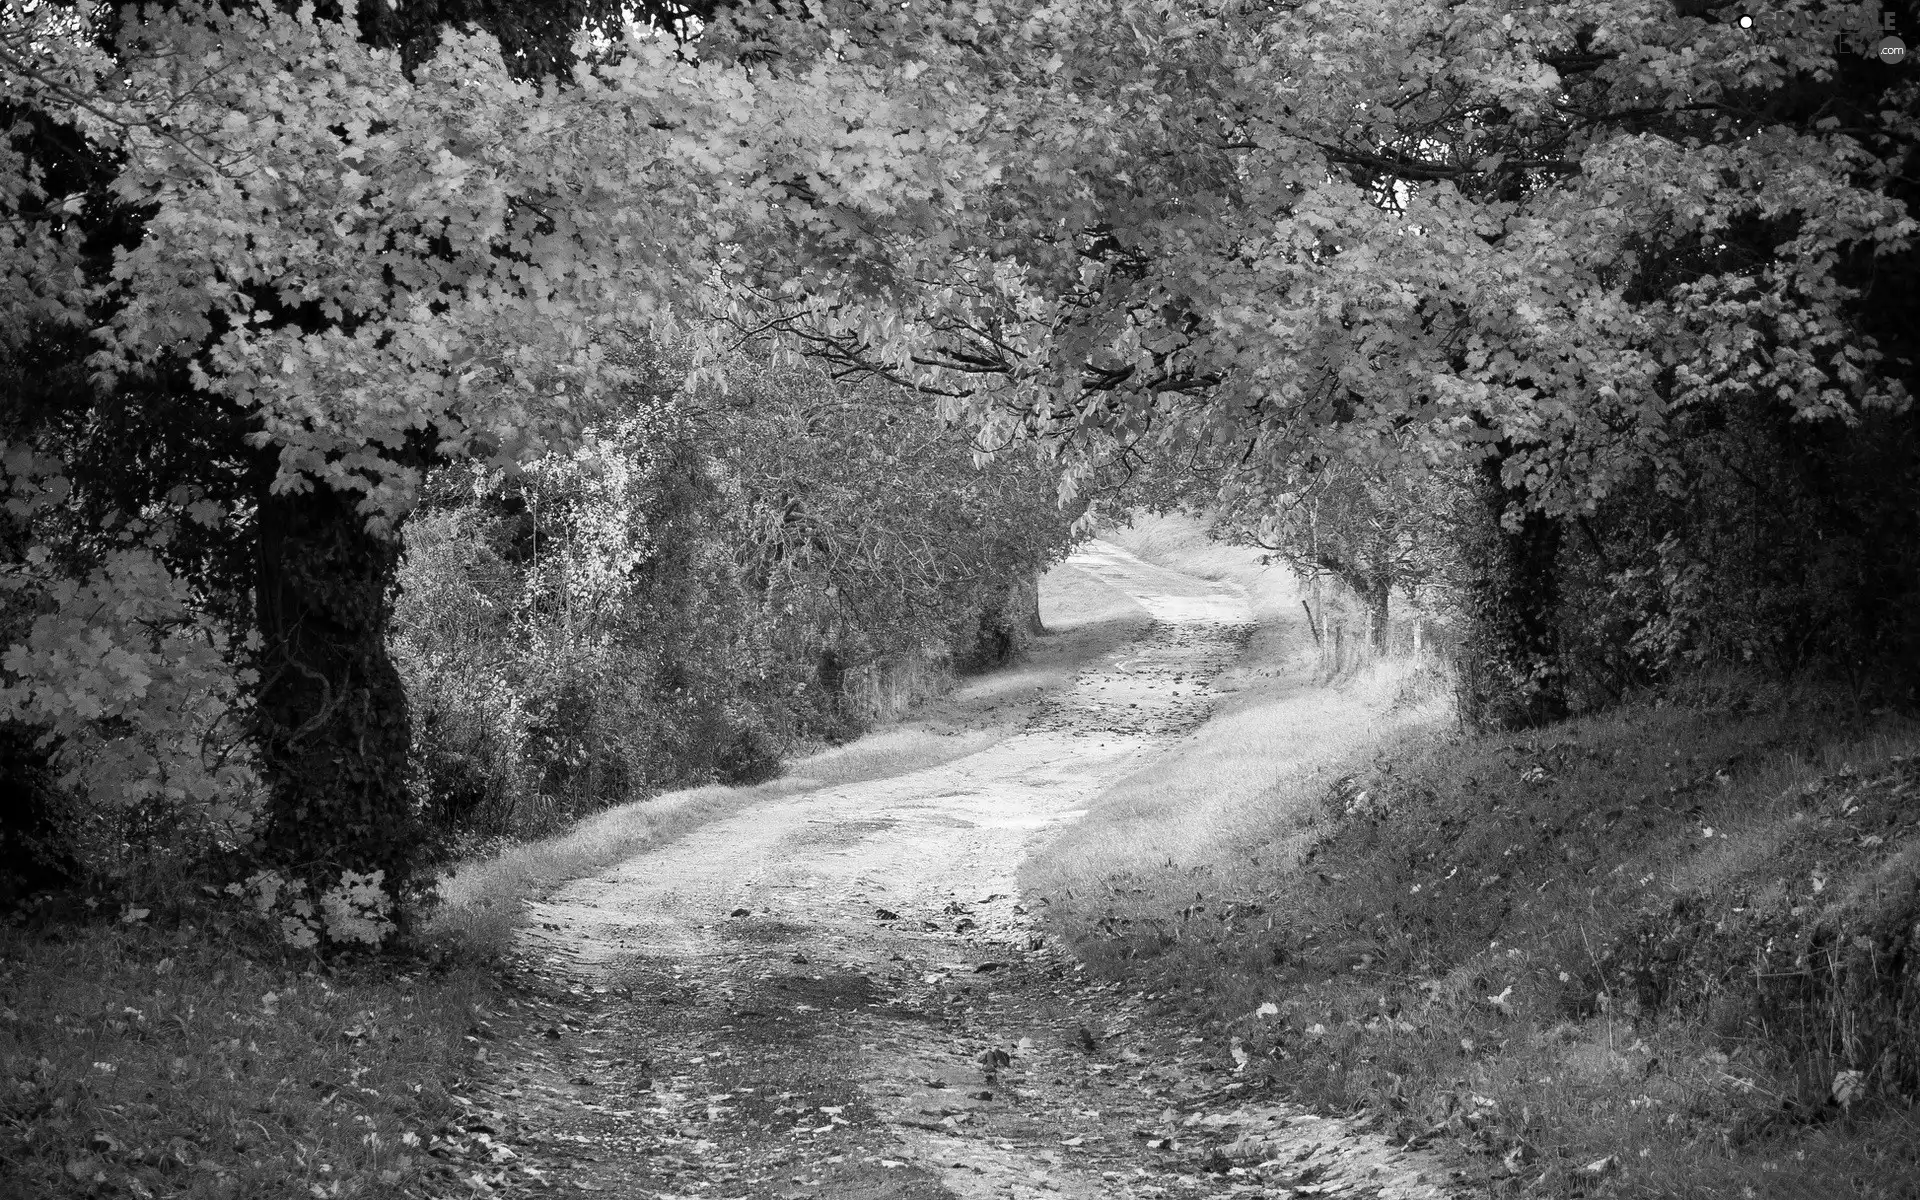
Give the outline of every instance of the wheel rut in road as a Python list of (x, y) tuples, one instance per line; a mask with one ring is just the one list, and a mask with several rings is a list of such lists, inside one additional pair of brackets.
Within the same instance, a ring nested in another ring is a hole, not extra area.
[(1236, 590), (1150, 565), (1097, 541), (1067, 561), (1131, 597), (1154, 618), (1144, 635), (1035, 706), (1025, 730), (982, 752), (930, 769), (766, 801), (562, 890), (536, 907), (519, 939), (505, 1010), (474, 1030), (481, 1066), (465, 1112), (429, 1149), (458, 1166), (461, 1194), (607, 1193), (622, 1196), (887, 1200), (1272, 1196), (1446, 1197), (1439, 1161), (1393, 1148), (1354, 1121), (1314, 1117), (1239, 1080), (1229, 1048), (1179, 1026), (1124, 984), (1087, 981), (1069, 954), (1040, 936), (1014, 881), (1019, 864), (1103, 791), (1206, 718), (1217, 696), (1208, 682), (1238, 655), (1252, 618)]

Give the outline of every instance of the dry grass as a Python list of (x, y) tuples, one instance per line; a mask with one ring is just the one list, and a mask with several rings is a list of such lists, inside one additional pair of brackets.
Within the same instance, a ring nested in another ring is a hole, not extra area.
[(422, 1194), (440, 1165), (425, 1154), (435, 1131), (455, 1109), (448, 1088), (472, 1050), (464, 1044), (483, 988), (472, 972), (315, 970), (312, 963), (239, 954), (220, 924), (158, 930), (103, 924), (63, 930), (58, 937), (29, 936), (17, 927), (0, 932), (0, 1193), (9, 1197), (396, 1197)]
[[(1301, 683), (1301, 631), (1280, 625), (1256, 641), (1242, 691), (1185, 744), (1094, 802), (1086, 819), (1025, 869), (1025, 882), (1048, 899), (1049, 920), (1096, 972), (1126, 980), (1208, 1023), (1223, 1049), (1235, 1037), (1299, 1100), (1330, 1110), (1372, 1109), (1393, 1136), (1461, 1150), (1488, 1195), (1785, 1198), (1920, 1197), (1920, 1121), (1910, 1103), (1920, 1030), (1913, 1022), (1920, 891), (1920, 725), (1857, 713), (1830, 697), (1727, 680), (1518, 738), (1463, 738), (1447, 716), (1445, 680), (1386, 663), (1326, 686)], [(1149, 527), (1129, 547), (1167, 566), (1230, 569), (1189, 528)], [(1861, 1069), (1865, 1095), (1844, 1105), (1834, 1099), (1836, 1074)]]
[[(1026, 885), (1070, 908), (1089, 900), (1098, 905), (1121, 876), (1212, 871), (1208, 864), (1245, 859), (1253, 868), (1282, 858), (1300, 837), (1286, 819), (1310, 811), (1345, 761), (1369, 752), (1388, 729), (1435, 720), (1446, 711), (1437, 691), (1394, 663), (1385, 662), (1334, 687), (1301, 682), (1285, 673), (1252, 678), (1224, 703), (1215, 717), (1152, 764), (1114, 786), (1027, 871)], [(1173, 895), (1187, 891), (1168, 879)]]
[(1151, 562), (1205, 578), (1235, 583), (1246, 591), (1256, 623), (1244, 658), (1213, 682), (1228, 695), (1210, 721), (1146, 769), (1131, 776), (1100, 797), (1092, 811), (1028, 868), (1027, 885), (1059, 903), (1105, 895), (1115, 873), (1191, 870), (1215, 861), (1221, 851), (1272, 861), (1278, 852), (1268, 834), (1286, 797), (1311, 807), (1315, 780), (1325, 782), (1346, 758), (1369, 753), (1386, 731), (1446, 721), (1444, 680), (1417, 672), (1404, 662), (1385, 659), (1328, 687), (1308, 680), (1302, 667), (1314, 654), (1292, 575), (1282, 568), (1261, 566), (1258, 552), (1211, 541), (1201, 521), (1179, 515), (1137, 516), (1131, 526), (1102, 531), (1100, 536)]
[(1301, 588), (1292, 573), (1282, 566), (1262, 566), (1259, 551), (1212, 541), (1202, 519), (1179, 514), (1153, 515), (1138, 512), (1130, 525), (1102, 529), (1099, 536), (1148, 561), (1206, 579), (1236, 584), (1246, 593), (1255, 621), (1254, 634), (1242, 665), (1217, 682), (1232, 689), (1254, 680), (1272, 676), (1300, 661), (1313, 650), (1304, 622)]

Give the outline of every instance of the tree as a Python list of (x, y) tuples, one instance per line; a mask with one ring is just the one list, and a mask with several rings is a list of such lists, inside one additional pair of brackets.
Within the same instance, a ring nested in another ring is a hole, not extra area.
[(1424, 470), (1366, 468), (1338, 460), (1301, 463), (1289, 490), (1275, 494), (1263, 488), (1228, 488), (1218, 504), (1215, 528), (1231, 540), (1268, 550), (1305, 579), (1331, 577), (1349, 590), (1366, 609), (1372, 648), (1387, 648), (1393, 592), (1412, 594), (1442, 576), (1448, 564), (1455, 485)]
[[(645, 330), (713, 307), (716, 283), (746, 272), (763, 281), (808, 272), (817, 286), (879, 287), (896, 257), (888, 238), (911, 240), (981, 167), (959, 138), (978, 112), (949, 103), (940, 72), (909, 62), (813, 67), (806, 75), (688, 60), (668, 38), (630, 30), (590, 62), (553, 46), (568, 26), (515, 24), (511, 62), (494, 36), (446, 31), (429, 57), (419, 24), (182, 5), (95, 30), (70, 9), (8, 3), (0, 30), (0, 98), (34, 127), (1, 164), (11, 237), (0, 295), (13, 363), (69, 331), (92, 331), (91, 384), (70, 386), (27, 440), (45, 440), (58, 420), (111, 424), (154, 395), (206, 436), (180, 469), (137, 472), (144, 520), (205, 502), (247, 567), (219, 582), (255, 601), (237, 620), (253, 628), (258, 764), (272, 792), (262, 842), (282, 868), (315, 879), (381, 870), (389, 887), (404, 890), (421, 841), (405, 785), (407, 713), (383, 643), (400, 526), (431, 463), (465, 456), (508, 468), (573, 441), (622, 378), (602, 349), (612, 332)], [(79, 490), (109, 498), (119, 481), (110, 473), (77, 479)], [(48, 571), (20, 564), (22, 586), (51, 587)], [(899, 130), (917, 130), (921, 152), (899, 154)], [(548, 64), (572, 71), (537, 83), (524, 76)]]
[[(1851, 422), (1905, 410), (1911, 365), (1886, 360), (1911, 337), (1869, 315), (1862, 296), (1911, 260), (1912, 219), (1899, 167), (1915, 145), (1907, 76), (1859, 57), (1837, 58), (1814, 3), (1782, 5), (1782, 20), (1755, 34), (1696, 4), (1378, 4), (1351, 1), (1302, 5), (1082, 5), (1074, 22), (1002, 35), (1047, 44), (1055, 120), (1030, 124), (1032, 166), (1006, 168), (980, 221), (959, 239), (974, 265), (970, 286), (929, 294), (924, 317), (883, 346), (821, 332), (824, 352), (954, 393), (986, 426), (1072, 444), (1082, 465), (1124, 449), (1245, 464), (1245, 485), (1281, 491), (1293, 465), (1320, 455), (1365, 463), (1391, 445), (1415, 442), (1441, 470), (1477, 474), (1482, 503), (1479, 659), (1489, 674), (1482, 696), (1530, 696), (1486, 714), (1497, 723), (1539, 723), (1565, 711), (1555, 612), (1561, 523), (1649, 473), (1664, 487), (1684, 475), (1688, 414), (1708, 404), (1772, 405), (1798, 423)], [(1036, 117), (1015, 97), (995, 113), (1008, 123)]]
[(539, 829), (650, 790), (763, 778), (795, 744), (846, 737), (934, 687), (950, 667), (982, 666), (1005, 657), (1022, 632), (1009, 626), (1010, 595), (1032, 602), (1031, 580), (1068, 546), (1068, 516), (1057, 509), (1049, 471), (1011, 458), (976, 467), (966, 431), (945, 426), (912, 396), (875, 384), (838, 385), (804, 363), (778, 367), (747, 355), (727, 364), (726, 385), (685, 386), (686, 361), (653, 353), (614, 415), (570, 453), (552, 453), (513, 476), (455, 463), (430, 474), (427, 501), (408, 523), (394, 651), (413, 706), (421, 789), (436, 820), (452, 828), (493, 833)]
[[(1911, 85), (1893, 67), (1842, 58), (1812, 24), (1747, 33), (1697, 5), (1320, 2), (1295, 6), (1202, 2), (744, 4), (704, 14), (694, 41), (624, 30), (599, 6), (425, 41), (434, 20), (187, 6), (89, 26), (71, 10), (12, 0), (0, 26), (0, 95), (15, 129), (0, 157), (7, 369), (31, 377), (43, 415), (22, 437), (78, 456), (66, 474), (11, 479), (19, 495), (61, 477), (100, 515), (85, 553), (100, 558), (109, 511), (176, 533), (158, 559), (251, 627), (258, 762), (273, 795), (266, 839), (290, 870), (406, 873), (413, 860), (402, 774), (406, 721), (380, 640), (394, 543), (430, 463), (468, 457), (507, 469), (573, 443), (621, 381), (608, 339), (680, 320), (782, 335), (845, 371), (883, 374), (933, 394), (992, 445), (1038, 438), (1077, 476), (1126, 452), (1236, 464), (1235, 485), (1278, 493), (1304, 461), (1374, 462), (1392, 445), (1418, 448), (1402, 460), (1481, 479), (1484, 697), (1527, 696), (1487, 715), (1526, 724), (1565, 710), (1555, 606), (1564, 524), (1627, 488), (1682, 479), (1697, 411), (1760, 408), (1802, 426), (1901, 419), (1912, 377)], [(158, 456), (102, 451), (139, 412), (166, 429)], [(88, 563), (51, 559), (7, 568), (41, 597)], [(551, 40), (578, 18), (602, 30), (560, 54)], [(1914, 594), (1908, 562), (1889, 572), (1884, 604)]]
[(784, 612), (781, 639), (822, 656), (823, 675), (838, 678), (924, 651), (965, 671), (999, 664), (1030, 633), (1037, 614), (1036, 578), (1069, 546), (1069, 517), (1056, 506), (1056, 480), (1032, 455), (1008, 455), (977, 464), (969, 432), (937, 420), (912, 393), (874, 380), (840, 383), (804, 365), (798, 369), (731, 368), (728, 397), (704, 397), (724, 473), (742, 501), (740, 527), (728, 538), (738, 548), (747, 577), (769, 612)]

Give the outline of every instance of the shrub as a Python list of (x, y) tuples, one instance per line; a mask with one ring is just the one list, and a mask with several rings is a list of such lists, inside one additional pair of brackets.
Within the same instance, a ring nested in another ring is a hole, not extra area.
[(976, 469), (968, 441), (923, 411), (917, 399), (876, 387), (841, 387), (808, 370), (733, 363), (727, 391), (696, 383), (663, 352), (646, 361), (627, 403), (572, 454), (546, 458), (516, 477), (459, 467), (431, 479), (425, 509), (410, 523), (392, 640), (413, 708), (421, 806), (447, 832), (463, 837), (537, 834), (614, 803), (680, 786), (765, 781), (794, 747), (842, 740), (941, 686), (951, 673), (1004, 662), (1031, 630), (1036, 573), (1067, 546), (1067, 518), (1054, 507), (1052, 486), (1032, 463)]

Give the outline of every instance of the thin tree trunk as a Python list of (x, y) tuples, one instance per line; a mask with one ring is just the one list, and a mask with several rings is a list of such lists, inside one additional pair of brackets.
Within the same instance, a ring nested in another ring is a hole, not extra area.
[(262, 646), (258, 663), (261, 766), (271, 792), (262, 846), (269, 861), (321, 888), (336, 883), (342, 871), (385, 871), (385, 887), (394, 896), (405, 892), (425, 839), (408, 784), (410, 721), (404, 690), (385, 643), (401, 543), (368, 533), (353, 497), (316, 485), (310, 491), (259, 497), (256, 602)]
[(1391, 586), (1385, 578), (1375, 580), (1364, 597), (1368, 605), (1369, 618), (1368, 625), (1370, 649), (1377, 654), (1386, 652), (1388, 648)]
[[(1461, 716), (1468, 726), (1495, 729), (1533, 728), (1565, 718), (1568, 712), (1557, 615), (1559, 588), (1557, 560), (1562, 538), (1561, 522), (1525, 506), (1525, 494), (1507, 488), (1501, 477), (1501, 462), (1512, 449), (1504, 446), (1481, 466), (1473, 512), (1479, 527), (1467, 548), (1467, 635), (1462, 646), (1459, 695)], [(1502, 521), (1509, 507), (1522, 513), (1516, 528), (1508, 528)]]
[(1040, 601), (1041, 575), (1037, 570), (1032, 575), (1022, 593), (1021, 599), (1025, 632), (1032, 636), (1044, 635), (1047, 631), (1041, 616)]

